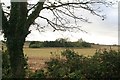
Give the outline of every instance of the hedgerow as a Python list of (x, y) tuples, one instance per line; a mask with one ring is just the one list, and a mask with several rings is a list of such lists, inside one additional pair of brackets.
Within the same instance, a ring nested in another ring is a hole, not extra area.
[(31, 76), (34, 78), (41, 78), (41, 74), (43, 78), (43, 74), (45, 78), (71, 78), (85, 80), (91, 79), (92, 80), (98, 79), (103, 80), (110, 79), (108, 80), (115, 79), (120, 79), (120, 52), (118, 51), (111, 50), (109, 51), (103, 50), (105, 51), (98, 51), (92, 56), (86, 57), (82, 55), (78, 55), (78, 54), (71, 50), (68, 49), (62, 52), (61, 53), (62, 57), (60, 58), (51, 58), (51, 60), (47, 62), (46, 63), (47, 66), (42, 70), (42, 73), (40, 70), (40, 76), (38, 75), (39, 73), (39, 71), (35, 72), (36, 76)]

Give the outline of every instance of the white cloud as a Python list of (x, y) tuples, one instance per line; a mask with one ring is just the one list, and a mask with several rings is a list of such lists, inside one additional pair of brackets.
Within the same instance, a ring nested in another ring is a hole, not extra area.
[[(84, 26), (81, 28), (85, 30), (89, 33), (87, 34), (80, 32), (75, 33), (65, 32), (57, 31), (59, 32), (53, 32), (55, 33), (48, 31), (44, 33), (40, 33), (36, 31), (32, 31), (34, 32), (27, 37), (30, 37), (26, 39), (29, 40), (38, 40), (42, 41), (47, 40), (54, 40), (60, 37), (66, 38), (69, 37), (71, 41), (76, 41), (82, 37), (85, 40), (89, 42), (104, 44), (118, 44), (118, 21), (117, 17), (118, 19), (118, 14), (116, 13), (117, 9), (113, 9), (109, 8), (110, 9), (104, 9), (106, 10), (105, 14), (107, 15), (107, 18), (103, 21), (99, 18), (95, 16), (91, 16), (90, 19), (90, 21), (91, 19), (93, 23), (89, 24), (87, 23), (83, 23), (81, 24), (80, 22), (80, 25)], [(88, 13), (87, 16), (90, 16)]]
[[(79, 13), (84, 13), (83, 16), (84, 18), (84, 16), (89, 18), (93, 23), (90, 24), (86, 23), (78, 23), (82, 26), (84, 26), (81, 28), (85, 30), (89, 33), (87, 34), (80, 32), (75, 33), (63, 32), (60, 31), (56, 32), (52, 32), (51, 28), (47, 28), (48, 31), (47, 31), (43, 33), (39, 33), (38, 31), (31, 29), (33, 30), (31, 34), (30, 33), (26, 39), (27, 40), (39, 40), (37, 41), (41, 40), (39, 41), (50, 40), (54, 40), (60, 37), (67, 38), (65, 37), (69, 37), (71, 39), (69, 40), (75, 41), (81, 38), (81, 37), (85, 40), (89, 42), (99, 43), (104, 44), (117, 44), (118, 42), (118, 11), (117, 13), (118, 9), (116, 5), (116, 8), (108, 8), (102, 7), (103, 11), (103, 13), (107, 15), (107, 18), (103, 21), (98, 17), (91, 15), (87, 12), (88, 13), (82, 12), (81, 11), (77, 14), (80, 15)], [(44, 11), (42, 11), (41, 15), (44, 16), (45, 16), (50, 19), (52, 18), (52, 16), (48, 11), (47, 13), (44, 9)], [(45, 21), (40, 19), (40, 20), (37, 21), (42, 23), (40, 24), (42, 25), (46, 25), (46, 22)], [(8, 2), (8, 0), (4, 0), (4, 2)], [(0, 39), (3, 39), (1, 36)], [(70, 24), (73, 24), (73, 22), (71, 21), (72, 23)]]

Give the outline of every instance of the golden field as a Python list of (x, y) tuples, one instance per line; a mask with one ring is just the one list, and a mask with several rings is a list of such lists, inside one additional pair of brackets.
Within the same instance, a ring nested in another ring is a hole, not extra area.
[[(24, 52), (27, 56), (34, 57), (46, 57), (47, 58), (51, 56), (51, 52), (59, 55), (61, 52), (62, 51), (63, 51), (67, 48), (30, 48), (26, 47), (24, 48)], [(110, 46), (104, 46), (100, 45), (102, 46), (98, 45), (99, 46), (96, 45), (92, 46), (92, 48), (68, 48), (74, 50), (76, 52), (81, 55), (88, 56), (88, 55), (91, 56), (97, 51), (95, 50), (102, 50), (106, 49), (109, 50), (110, 48)], [(116, 46), (111, 46), (111, 49), (116, 50), (118, 50), (118, 47)]]
[[(45, 62), (48, 61), (49, 61), (50, 57), (53, 57), (57, 54), (60, 58), (60, 54), (62, 50), (63, 51), (66, 49), (64, 48), (32, 48), (24, 47), (24, 52), (28, 57), (28, 62), (30, 69), (34, 71), (38, 69), (40, 69), (44, 67), (45, 67)], [(98, 50), (104, 50), (105, 49), (110, 50), (110, 49), (118, 51), (118, 47), (117, 46), (113, 46), (109, 47), (111, 46), (101, 45), (96, 45), (92, 46), (92, 48), (69, 48), (71, 49), (78, 53), (79, 55), (90, 56), (94, 55), (97, 49)], [(55, 54), (55, 55), (50, 54), (52, 53)]]

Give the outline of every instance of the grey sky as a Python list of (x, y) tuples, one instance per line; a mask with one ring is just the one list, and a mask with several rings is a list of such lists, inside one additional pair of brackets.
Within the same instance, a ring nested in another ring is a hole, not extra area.
[[(29, 36), (28, 34), (27, 40), (38, 40), (42, 41), (47, 40), (55, 40), (57, 38), (61, 37), (65, 38), (69, 37), (71, 41), (76, 41), (81, 38), (82, 38), (87, 41), (89, 42), (93, 42), (103, 44), (118, 44), (118, 7), (116, 6), (109, 8), (104, 7), (103, 9), (102, 7), (103, 11), (102, 13), (106, 14), (106, 18), (103, 22), (99, 17), (84, 13), (83, 15), (87, 16), (92, 23), (88, 24), (89, 23), (79, 23), (82, 27), (82, 29), (88, 32), (87, 34), (82, 32), (77, 32), (75, 33), (71, 32), (73, 33), (67, 32), (62, 32), (60, 31), (56, 32), (52, 32), (52, 30), (46, 30), (48, 31), (44, 33), (40, 33), (37, 31), (32, 31), (32, 32)], [(49, 16), (47, 13), (44, 13), (45, 16), (45, 14)]]
[[(91, 15), (87, 13), (82, 14), (89, 19), (89, 20), (93, 22), (89, 24), (87, 23), (81, 23), (80, 21), (79, 25), (83, 26), (80, 28), (88, 32), (87, 34), (79, 31), (80, 32), (64, 32), (58, 31), (52, 32), (54, 31), (50, 29), (52, 28), (45, 29), (47, 30), (45, 32), (41, 32), (41, 33), (36, 30), (32, 27), (29, 29), (32, 29), (32, 33), (28, 35), (29, 36), (25, 39), (28, 40), (42, 41), (47, 40), (54, 40), (58, 38), (70, 38), (71, 41), (76, 41), (81, 38), (83, 38), (83, 40), (90, 42), (98, 43), (103, 44), (118, 44), (118, 7), (117, 3), (114, 7), (110, 8), (102, 7), (102, 13), (106, 14), (106, 18), (103, 22), (99, 17)], [(41, 14), (41, 15), (44, 14), (42, 15), (47, 16), (49, 17), (47, 18), (52, 18), (48, 16), (52, 16), (53, 15), (51, 15), (47, 12), (43, 11)], [(44, 21), (42, 20), (38, 20), (38, 23), (41, 23), (41, 25), (46, 25)], [(3, 38), (1, 37), (0, 37), (1, 39)]]

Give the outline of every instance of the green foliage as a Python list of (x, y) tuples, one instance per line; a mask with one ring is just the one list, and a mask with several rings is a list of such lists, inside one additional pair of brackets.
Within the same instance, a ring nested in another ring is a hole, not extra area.
[(31, 74), (29, 78), (46, 78), (45, 73), (44, 75), (44, 70), (40, 70), (36, 71), (36, 72)]
[(96, 54), (89, 59), (89, 64), (86, 69), (87, 69), (87, 73), (86, 71), (87, 75), (87, 77), (90, 78), (101, 78), (102, 77), (104, 79), (109, 79), (113, 78), (114, 79), (115, 78), (116, 79), (120, 78), (120, 71), (119, 73), (120, 69), (120, 52), (119, 52), (112, 50), (108, 51), (104, 50), (105, 51), (100, 51), (96, 52)]
[(51, 61), (45, 63), (48, 65), (47, 68), (49, 77), (58, 78), (60, 77), (65, 78), (76, 78), (83, 79), (84, 77), (84, 75), (82, 75), (82, 72), (84, 60), (86, 60), (86, 57), (82, 56), (83, 55), (80, 56), (73, 51), (72, 51), (68, 49), (65, 51), (61, 52), (61, 54), (63, 58), (64, 59), (59, 59), (55, 58), (51, 59)]
[(32, 41), (29, 46), (29, 48), (38, 48), (43, 47), (43, 44), (41, 42), (37, 41)]
[(11, 76), (11, 70), (10, 65), (9, 56), (7, 51), (3, 52), (2, 53), (2, 77), (5, 78), (10, 78)]
[(91, 44), (87, 42), (83, 41), (85, 42), (81, 42), (81, 45), (84, 47), (91, 47)]
[(120, 78), (120, 52), (114, 51), (115, 50), (105, 51), (107, 50), (101, 51), (97, 51), (94, 55), (90, 57), (86, 57), (81, 55), (76, 54), (74, 51), (68, 49), (62, 52), (61, 53), (62, 57), (60, 58), (57, 57), (51, 58), (49, 62), (46, 62), (47, 67), (45, 67), (45, 68), (41, 73), (41, 70), (39, 74), (39, 72), (35, 72), (33, 77), (38, 77), (36, 78), (43, 76), (47, 78), (47, 77), (52, 78), (73, 78), (80, 80), (78, 79), (85, 80), (89, 80), (87, 79), (94, 80), (99, 79), (101, 80), (116, 79), (116, 80)]
[[(9, 58), (10, 58), (8, 54), (8, 53), (7, 49), (6, 51), (3, 51), (2, 54), (2, 78), (11, 78), (12, 76), (10, 64), (10, 62)], [(29, 72), (27, 61), (28, 61), (28, 58), (25, 54), (25, 58), (24, 67), (26, 73), (25, 73), (27, 77), (29, 75), (28, 71)]]

